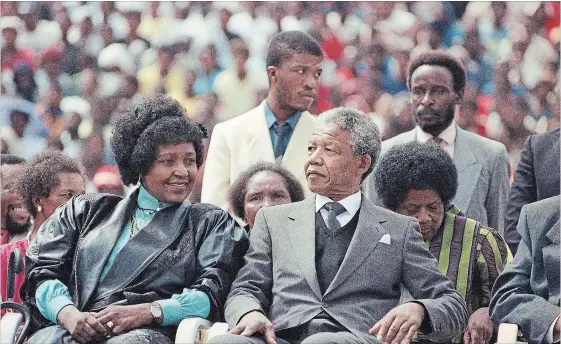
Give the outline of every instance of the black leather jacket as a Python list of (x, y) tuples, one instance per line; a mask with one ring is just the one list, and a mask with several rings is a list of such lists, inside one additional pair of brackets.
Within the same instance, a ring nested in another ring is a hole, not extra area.
[(22, 299), (32, 312), (32, 332), (52, 324), (39, 313), (35, 301), (35, 293), (38, 286), (46, 280), (58, 279), (68, 287), (74, 304), (82, 311), (98, 311), (116, 302), (123, 304), (136, 304), (170, 298), (174, 294), (180, 294), (184, 288), (199, 289), (207, 294), (211, 304), (209, 319), (214, 321), (223, 319), (224, 303), (236, 274), (243, 264), (243, 258), (249, 245), (247, 234), (230, 215), (217, 207), (206, 204), (178, 204), (160, 210), (146, 227), (128, 242), (119, 253), (105, 277), (100, 281), (102, 271), (121, 232), (134, 210), (138, 194), (138, 189), (126, 198), (111, 195), (89, 194), (75, 197), (61, 207), (41, 226), (36, 237), (27, 251), (26, 264), (26, 279), (21, 291)]

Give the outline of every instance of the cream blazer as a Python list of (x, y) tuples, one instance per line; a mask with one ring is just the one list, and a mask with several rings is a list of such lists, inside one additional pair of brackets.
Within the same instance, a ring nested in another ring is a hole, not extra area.
[[(259, 106), (245, 113), (234, 118), (218, 124), (214, 127), (207, 155), (202, 186), (201, 202), (213, 204), (229, 211), (227, 196), (230, 186), (239, 174), (255, 163), (262, 161), (271, 162), (275, 161), (273, 148), (265, 116), (264, 101)], [(307, 146), (311, 137), (316, 118), (307, 111), (302, 113), (296, 125), (282, 160), (282, 165), (295, 175), (302, 185), (305, 191), (306, 197), (312, 195), (308, 188), (305, 175), (304, 164), (307, 154)]]

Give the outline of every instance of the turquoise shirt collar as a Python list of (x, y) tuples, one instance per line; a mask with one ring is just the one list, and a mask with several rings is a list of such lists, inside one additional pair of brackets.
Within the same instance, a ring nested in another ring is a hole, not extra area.
[[(266, 99), (264, 102), (264, 107), (267, 124), (268, 128), (271, 129), (273, 125), (277, 122), (276, 118), (268, 105)], [(287, 121), (287, 122), (293, 131), (302, 113), (301, 111), (297, 112), (296, 112), (289, 117)]]
[(141, 184), (138, 196), (137, 203), (138, 207), (143, 209), (150, 210), (154, 210), (154, 211), (168, 207), (174, 204), (171, 203), (161, 202), (150, 194)]

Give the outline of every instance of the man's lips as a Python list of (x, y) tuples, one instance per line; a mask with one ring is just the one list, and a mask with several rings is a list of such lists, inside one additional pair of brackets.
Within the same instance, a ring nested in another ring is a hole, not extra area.
[(306, 172), (307, 177), (308, 176), (313, 175), (317, 175), (322, 176), (324, 175), (318, 172), (319, 171), (311, 170), (310, 172), (310, 170)]

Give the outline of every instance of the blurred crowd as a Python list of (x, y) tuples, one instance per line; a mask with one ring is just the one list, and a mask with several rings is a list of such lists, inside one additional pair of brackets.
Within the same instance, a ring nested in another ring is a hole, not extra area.
[(28, 158), (48, 148), (55, 148), (81, 160), (92, 183), (89, 187), (121, 187), (109, 143), (111, 128), (116, 114), (125, 107), (136, 102), (143, 94), (164, 93), (178, 100), (192, 119), (206, 126), (210, 134), (214, 125), (248, 111), (265, 99), (268, 86), (265, 57), (268, 41), (273, 34), (285, 30), (306, 31), (320, 42), (325, 54), (321, 86), (311, 112), (317, 114), (337, 106), (354, 107), (367, 113), (380, 127), (383, 140), (414, 128), (406, 83), (408, 60), (417, 53), (439, 48), (451, 51), (466, 64), (468, 84), (456, 121), (463, 128), (504, 143), (510, 155), (512, 169), (516, 166), (526, 136), (559, 126), (560, 111), (559, 75), (560, 2), (346, 2), (324, 1), (296, 2), (97, 2), (79, 1), (57, 2), (21, 2), (1, 1), (2, 21), (0, 126), (2, 152)]

